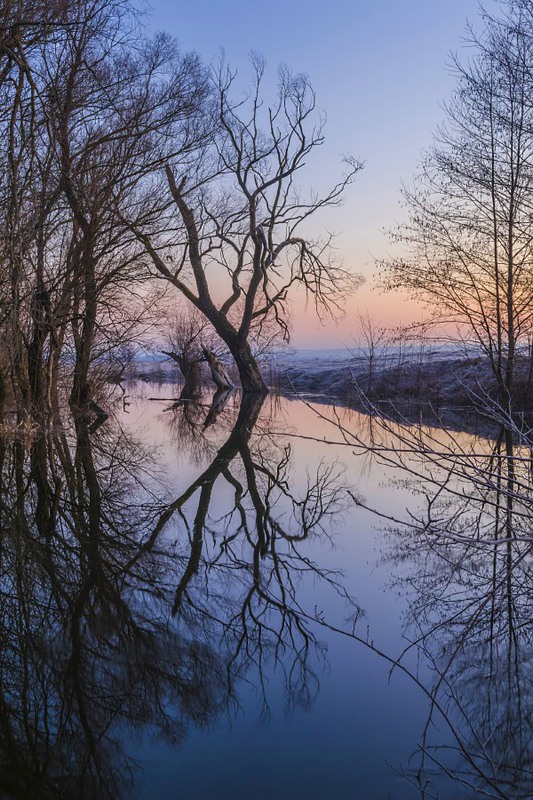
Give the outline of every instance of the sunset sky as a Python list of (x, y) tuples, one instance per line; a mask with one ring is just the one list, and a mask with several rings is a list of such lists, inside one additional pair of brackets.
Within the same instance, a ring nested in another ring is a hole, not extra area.
[[(317, 105), (327, 113), (326, 141), (306, 177), (316, 186), (326, 186), (339, 175), (342, 154), (351, 153), (366, 164), (348, 193), (343, 207), (316, 219), (317, 231), (328, 229), (339, 233), (338, 246), (346, 264), (366, 276), (365, 286), (347, 303), (345, 320), (340, 324), (321, 327), (311, 310), (306, 312), (300, 299), (295, 302), (293, 316), (293, 343), (299, 347), (335, 347), (350, 343), (356, 328), (355, 319), (358, 310), (368, 311), (377, 323), (391, 326), (421, 317), (421, 310), (403, 298), (380, 294), (372, 285), (376, 270), (374, 261), (394, 252), (385, 232), (402, 220), (399, 190), (402, 181), (410, 181), (424, 148), (431, 144), (431, 137), (443, 116), (442, 106), (456, 82), (449, 68), (451, 51), (467, 53), (463, 40), (467, 19), (479, 25), (479, 6), (476, 0), (340, 0), (312, 4), (304, 0), (271, 0), (267, 3), (238, 0), (151, 0), (151, 26), (173, 33), (184, 50), (196, 50), (207, 62), (216, 58), (223, 47), (228, 62), (239, 70), (239, 78), (245, 88), (249, 74), (248, 55), (252, 49), (263, 54), (275, 77), (276, 66), (283, 61), (295, 72), (307, 72), (317, 93)], [(490, 0), (483, 5), (490, 11), (498, 4)]]

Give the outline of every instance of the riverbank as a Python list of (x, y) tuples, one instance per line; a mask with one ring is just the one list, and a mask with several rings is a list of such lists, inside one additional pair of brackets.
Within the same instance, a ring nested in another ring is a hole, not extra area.
[[(412, 421), (422, 421), (470, 431), (479, 428), (480, 411), (486, 422), (481, 423), (485, 433), (494, 426), (497, 386), (487, 358), (477, 353), (469, 355), (449, 347), (412, 349), (406, 352), (392, 347), (377, 354), (351, 352), (346, 349), (285, 351), (262, 361), (261, 366), (265, 379), (272, 390), (288, 396), (297, 395), (314, 402), (328, 403)], [(532, 411), (530, 386), (532, 381), (530, 360), (523, 357), (517, 360), (514, 405), (517, 414), (529, 415)], [(162, 362), (136, 366), (135, 375), (127, 376), (148, 381), (179, 381), (179, 373), (170, 362)], [(203, 378), (209, 382), (207, 370)]]
[[(423, 422), (491, 436), (498, 425), (497, 384), (486, 357), (478, 355), (460, 357), (442, 350), (428, 350), (405, 356), (389, 352), (370, 359), (368, 355), (331, 358), (281, 358), (277, 360), (276, 387), (285, 394), (295, 394), (316, 402), (331, 403), (412, 422)], [(531, 364), (528, 358), (517, 359), (513, 411), (522, 419), (533, 412), (531, 401)]]

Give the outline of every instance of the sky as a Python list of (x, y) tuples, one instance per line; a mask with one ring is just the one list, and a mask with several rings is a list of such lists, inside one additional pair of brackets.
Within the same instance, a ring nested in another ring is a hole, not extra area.
[[(421, 318), (424, 312), (406, 297), (381, 293), (375, 286), (376, 260), (395, 255), (387, 233), (403, 220), (400, 192), (402, 181), (409, 182), (444, 115), (442, 106), (456, 84), (450, 65), (451, 52), (469, 56), (464, 37), (467, 20), (480, 26), (478, 0), (315, 0), (271, 0), (262, 3), (240, 0), (151, 0), (150, 26), (174, 34), (184, 51), (195, 50), (206, 61), (215, 60), (223, 47), (228, 63), (235, 67), (245, 88), (249, 74), (249, 52), (261, 52), (275, 76), (278, 63), (285, 63), (292, 71), (307, 73), (317, 94), (317, 107), (326, 113), (325, 143), (311, 168), (313, 185), (328, 186), (341, 173), (341, 157), (348, 152), (365, 163), (342, 206), (316, 219), (317, 232), (336, 231), (338, 251), (347, 266), (364, 276), (365, 284), (353, 297), (347, 298), (345, 319), (339, 324), (319, 324), (313, 312), (297, 297), (293, 304), (292, 343), (298, 347), (341, 347), (350, 344), (356, 334), (358, 313), (369, 314), (376, 324), (391, 327)], [(496, 0), (486, 0), (484, 6), (489, 12), (496, 7)]]

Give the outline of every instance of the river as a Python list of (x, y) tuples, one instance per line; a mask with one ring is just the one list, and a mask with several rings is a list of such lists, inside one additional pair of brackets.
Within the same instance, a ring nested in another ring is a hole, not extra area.
[(2, 602), (0, 612), (4, 650), (0, 670), (3, 723), (0, 783), (5, 797), (213, 798), (410, 800), (533, 797), (531, 659), (530, 452), (519, 440), (510, 459), (497, 435), (493, 440), (383, 420), (286, 396), (242, 401), (238, 394), (176, 402), (176, 385), (130, 385), (125, 403), (116, 395), (114, 413), (98, 427), (81, 420), (27, 441), (5, 440), (2, 450)]

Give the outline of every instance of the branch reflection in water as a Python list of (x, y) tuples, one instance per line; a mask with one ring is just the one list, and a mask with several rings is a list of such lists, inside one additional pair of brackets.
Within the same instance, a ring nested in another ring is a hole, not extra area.
[[(266, 658), (273, 657), (285, 672), (286, 707), (309, 706), (318, 691), (318, 680), (309, 658), (311, 648), (321, 649), (312, 630), (312, 622), (303, 615), (298, 598), (298, 580), (300, 576), (314, 576), (329, 584), (356, 611), (355, 604), (343, 587), (340, 574), (322, 569), (305, 553), (305, 543), (314, 536), (328, 537), (333, 518), (351, 499), (342, 482), (342, 474), (336, 465), (321, 464), (300, 495), (291, 484), (291, 446), (277, 442), (270, 434), (270, 420), (263, 396), (249, 395), (243, 397), (229, 435), (207, 467), (161, 514), (154, 528), (151, 541), (156, 540), (171, 518), (178, 515), (188, 534), (186, 565), (181, 574), (172, 605), (172, 614), (180, 618), (194, 636), (223, 642), (226, 652), (228, 696), (238, 705), (238, 699), (234, 689), (235, 678), (247, 672), (251, 666), (257, 668), (263, 690), (263, 714), (270, 713), (262, 676)], [(190, 447), (195, 453), (204, 434), (198, 425), (189, 425)], [(222, 481), (223, 507), (212, 503), (216, 481)], [(190, 421), (190, 412), (178, 403), (173, 412)], [(205, 417), (204, 427), (213, 423), (213, 406)], [(184, 432), (183, 424), (177, 423), (180, 433)], [(260, 418), (261, 410), (267, 411), (267, 416)], [(214, 405), (220, 401), (215, 394)]]
[[(263, 668), (270, 657), (284, 670), (286, 707), (309, 706), (318, 691), (317, 656), (323, 655), (309, 619), (299, 613), (298, 585), (309, 574), (326, 582), (354, 609), (337, 573), (321, 570), (304, 551), (308, 538), (325, 535), (325, 521), (350, 501), (336, 467), (322, 465), (299, 497), (290, 482), (290, 447), (278, 445), (261, 424), (261, 401), (251, 396), (237, 405), (235, 398), (217, 398), (209, 409), (178, 403), (167, 415), (184, 448), (186, 438), (200, 460), (209, 454), (204, 425), (230, 425), (226, 440), (213, 452), (211, 462), (179, 496), (168, 501), (168, 488), (157, 474), (157, 457), (110, 417), (95, 430), (83, 417), (27, 438), (7, 437), (0, 441), (0, 500), (1, 546), (0, 623), (3, 646), (0, 658), (0, 791), (15, 798), (84, 796), (117, 798), (130, 795), (137, 770), (124, 748), (134, 732), (159, 736), (178, 744), (189, 725), (205, 725), (227, 710), (238, 706), (238, 681), (254, 669), (263, 698), (263, 714), (269, 711)], [(221, 515), (213, 492), (216, 481), (225, 485), (227, 507)]]
[[(399, 655), (386, 656), (416, 681), (430, 698), (430, 709), (419, 747), (419, 759), (414, 759), (407, 772), (424, 798), (439, 796), (439, 774), (453, 777), (467, 795), (515, 799), (533, 797), (533, 677), (532, 602), (533, 441), (530, 428), (495, 409), (491, 415), (493, 437), (485, 438), (369, 416), (367, 426), (361, 426), (361, 415), (335, 413), (329, 420), (344, 443), (372, 463), (373, 469), (396, 467), (403, 490), (408, 488), (418, 500), (402, 515), (386, 515), (382, 508), (372, 510), (386, 522), (389, 544), (382, 557), (396, 576), (392, 583), (409, 599), (409, 610), (404, 620), (405, 650)], [(452, 747), (443, 745), (443, 721), (452, 737)]]

